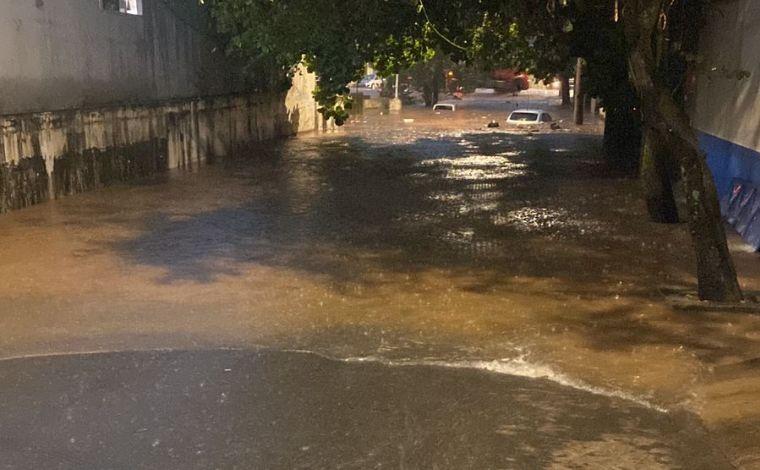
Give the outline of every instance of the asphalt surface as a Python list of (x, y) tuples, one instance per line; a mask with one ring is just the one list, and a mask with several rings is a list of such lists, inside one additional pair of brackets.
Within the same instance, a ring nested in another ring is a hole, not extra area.
[(726, 463), (712, 453), (691, 418), (660, 412), (623, 400), (536, 380), (472, 370), (420, 365), (390, 366), (377, 363), (334, 361), (310, 353), (292, 352), (215, 350), (188, 352), (123, 352), (1, 360), (0, 366), (0, 469), (193, 469), (227, 468), (297, 469), (435, 468), (444, 469), (607, 468), (660, 468), (711, 469), (728, 468)]

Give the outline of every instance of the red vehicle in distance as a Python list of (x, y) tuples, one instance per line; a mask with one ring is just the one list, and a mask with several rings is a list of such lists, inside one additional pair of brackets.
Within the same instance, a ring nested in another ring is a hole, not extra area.
[(497, 93), (514, 93), (525, 90), (530, 89), (530, 81), (527, 74), (510, 69), (495, 69), (491, 74), (493, 81), (493, 87)]

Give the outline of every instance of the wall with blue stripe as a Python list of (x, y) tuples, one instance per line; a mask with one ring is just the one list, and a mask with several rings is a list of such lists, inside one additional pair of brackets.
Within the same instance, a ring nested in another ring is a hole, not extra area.
[(760, 60), (760, 9), (757, 0), (734, 0), (714, 3), (718, 14), (710, 15), (700, 34), (701, 65), (693, 70), (693, 87), (687, 101), (694, 128), (699, 130), (700, 145), (706, 156), (721, 202), (721, 210), (727, 222), (753, 247), (760, 248)]

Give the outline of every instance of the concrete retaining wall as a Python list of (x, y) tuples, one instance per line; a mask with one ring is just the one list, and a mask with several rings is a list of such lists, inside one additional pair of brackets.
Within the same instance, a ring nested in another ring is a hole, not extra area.
[(172, 168), (191, 168), (211, 159), (240, 153), (248, 144), (321, 128), (323, 123), (311, 94), (315, 83), (314, 75), (304, 73), (296, 75), (292, 89), (287, 94), (232, 95), (162, 102), (150, 105), (108, 107), (38, 113), (15, 114), (0, 116), (0, 212), (23, 207), (49, 199), (154, 174)]

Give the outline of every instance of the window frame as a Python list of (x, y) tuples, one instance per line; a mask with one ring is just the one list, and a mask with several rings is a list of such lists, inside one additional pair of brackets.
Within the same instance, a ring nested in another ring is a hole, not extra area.
[[(100, 9), (105, 12), (128, 16), (143, 16), (143, 0), (99, 0)], [(118, 3), (118, 10), (113, 9), (113, 3)], [(106, 6), (108, 1), (112, 6)]]

